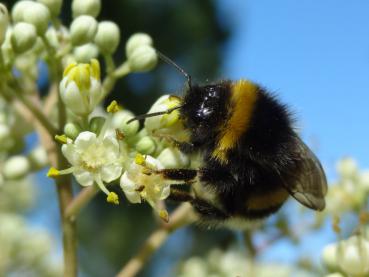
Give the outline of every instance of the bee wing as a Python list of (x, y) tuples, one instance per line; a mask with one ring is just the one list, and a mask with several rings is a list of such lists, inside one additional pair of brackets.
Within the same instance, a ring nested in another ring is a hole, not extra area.
[(297, 143), (299, 159), (298, 170), (291, 174), (293, 174), (292, 182), (286, 185), (289, 192), (294, 198), (302, 204), (309, 208), (320, 211), (325, 208), (325, 201), (324, 197), (327, 192), (327, 182), (325, 174), (323, 169), (319, 161), (313, 152), (309, 148), (301, 139), (297, 137)]

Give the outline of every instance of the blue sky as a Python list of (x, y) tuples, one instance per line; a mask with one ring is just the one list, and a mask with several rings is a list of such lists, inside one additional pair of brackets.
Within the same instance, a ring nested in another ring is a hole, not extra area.
[(234, 34), (226, 48), (224, 60), (224, 76), (231, 79), (248, 78), (259, 83), (278, 94), (281, 100), (289, 104), (296, 115), (304, 139), (320, 157), (331, 180), (335, 175), (335, 162), (341, 157), (349, 155), (357, 159), (361, 168), (369, 168), (369, 149), (368, 145), (369, 125), (369, 1), (363, 0), (352, 1), (338, 0), (313, 1), (309, 0), (282, 0), (278, 1), (266, 0), (219, 0), (220, 20), (232, 23)]

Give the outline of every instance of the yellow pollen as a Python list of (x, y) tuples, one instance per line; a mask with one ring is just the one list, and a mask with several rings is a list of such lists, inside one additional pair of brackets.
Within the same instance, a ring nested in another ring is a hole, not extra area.
[(63, 77), (66, 77), (70, 71), (70, 70), (76, 66), (77, 66), (77, 63), (70, 63), (65, 69), (63, 73)]
[(122, 109), (118, 104), (116, 100), (113, 100), (109, 105), (106, 110), (109, 113), (115, 113), (121, 110)]
[(107, 202), (113, 204), (118, 205), (119, 203), (119, 198), (117, 194), (113, 192), (109, 192), (108, 196), (107, 197)]
[(47, 173), (47, 177), (52, 178), (58, 177), (60, 174), (59, 170), (55, 169), (57, 168), (51, 167)]
[(92, 59), (90, 62), (91, 67), (90, 68), (92, 77), (98, 80), (100, 80), (100, 65), (98, 60), (96, 59)]
[(62, 135), (55, 135), (55, 137), (54, 137), (56, 141), (62, 144), (66, 144), (67, 142), (68, 137), (64, 134)]
[(145, 163), (145, 158), (142, 154), (138, 153), (137, 153), (135, 157), (135, 163), (138, 165), (144, 165)]

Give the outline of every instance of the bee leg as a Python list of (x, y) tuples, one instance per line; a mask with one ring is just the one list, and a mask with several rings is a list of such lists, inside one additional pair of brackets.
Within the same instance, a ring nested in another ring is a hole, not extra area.
[(170, 194), (168, 198), (170, 200), (178, 202), (189, 202), (193, 201), (194, 197), (188, 192), (181, 189), (173, 188), (171, 186), (170, 193)]
[(192, 196), (189, 192), (179, 189), (171, 188), (170, 197), (169, 195), (168, 199), (178, 202), (188, 202), (192, 205), (196, 212), (200, 215), (202, 219), (209, 220), (224, 220), (228, 218), (229, 216), (223, 211), (216, 207), (212, 204), (206, 200), (204, 199)]
[(192, 169), (161, 169), (163, 170), (158, 170), (157, 173), (162, 174), (165, 179), (182, 181), (186, 182), (190, 182), (194, 180), (198, 173), (198, 170)]
[(189, 203), (191, 203), (193, 207), (196, 211), (201, 217), (202, 219), (209, 220), (218, 220), (216, 221), (223, 220), (229, 218), (229, 215), (228, 215), (223, 211), (216, 207), (214, 205), (207, 201), (203, 199), (199, 198), (195, 198)]

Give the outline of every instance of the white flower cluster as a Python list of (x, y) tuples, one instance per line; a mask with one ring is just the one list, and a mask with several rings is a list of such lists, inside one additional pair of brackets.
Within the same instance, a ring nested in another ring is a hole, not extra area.
[[(135, 116), (130, 112), (122, 109), (114, 102), (107, 108), (108, 114), (104, 117), (94, 117), (90, 120), (89, 129), (82, 131), (82, 127), (71, 127), (77, 125), (70, 123), (67, 127), (75, 132), (66, 130), (66, 136), (59, 138), (63, 143), (62, 152), (72, 166), (70, 168), (60, 169), (51, 168), (48, 174), (51, 177), (72, 173), (76, 178), (77, 182), (83, 186), (89, 186), (96, 184), (107, 196), (107, 201), (119, 205), (118, 195), (114, 192), (110, 191), (106, 185), (120, 178), (120, 186), (130, 203), (140, 203), (144, 200), (150, 204), (158, 213), (163, 220), (168, 221), (168, 212), (160, 205), (160, 201), (166, 199), (170, 193), (170, 185), (177, 183), (172, 180), (165, 180), (159, 170), (166, 168), (181, 168), (190, 166), (190, 160), (176, 148), (171, 146), (166, 140), (161, 139), (161, 127), (164, 131), (164, 135), (173, 135), (180, 130), (178, 115), (163, 115), (149, 121), (153, 124), (145, 123), (145, 128), (139, 131), (139, 125), (137, 121), (127, 124), (128, 120)], [(174, 104), (178, 105), (178, 99), (164, 95), (152, 106), (153, 111), (158, 104), (163, 109), (168, 109)], [(60, 85), (62, 86), (73, 81), (66, 80), (68, 73)], [(93, 62), (89, 65), (72, 65), (72, 69), (81, 66), (93, 67)], [(154, 129), (159, 138), (152, 134)], [(91, 71), (85, 70), (86, 75)], [(79, 76), (76, 80), (83, 80)], [(90, 94), (80, 94), (84, 96)], [(70, 71), (67, 67), (66, 72)]]
[(322, 216), (328, 215), (333, 216), (333, 228), (335, 232), (340, 234), (342, 228), (339, 223), (340, 219), (344, 218), (348, 215), (354, 215), (359, 217), (359, 223), (357, 229), (349, 228), (358, 234), (351, 236), (347, 240), (343, 240), (329, 244), (322, 250), (322, 261), (328, 271), (332, 273), (326, 276), (367, 276), (369, 273), (369, 241), (368, 214), (365, 212), (369, 195), (369, 170), (359, 170), (356, 161), (348, 157), (341, 160), (337, 163), (337, 170), (339, 174), (339, 180), (330, 186), (327, 197), (327, 206), (326, 210)]
[(62, 271), (61, 262), (57, 257), (52, 257), (53, 250), (55, 251), (51, 236), (45, 230), (39, 229), (33, 229), (28, 226), (27, 221), (22, 214), (34, 204), (35, 200), (35, 188), (31, 178), (22, 178), (12, 179), (2, 178), (0, 184), (0, 243), (1, 247), (0, 256), (0, 276), (22, 276), (26, 271), (29, 276), (61, 276)]
[(333, 243), (328, 245), (323, 249), (322, 256), (323, 263), (330, 272), (334, 272), (331, 274), (339, 274), (336, 276), (368, 276), (369, 272), (369, 231), (368, 234), (360, 235), (353, 236), (346, 240), (337, 243)]
[(51, 255), (53, 249), (52, 239), (49, 234), (42, 230), (33, 230), (28, 227), (25, 220), (22, 216), (16, 214), (2, 213), (0, 211), (0, 242), (1, 246), (0, 257), (0, 276), (22, 276), (26, 271), (28, 276), (61, 276), (62, 272), (61, 263), (57, 262), (56, 258), (52, 260)]
[(201, 277), (223, 277), (236, 276), (243, 277), (252, 276), (265, 277), (276, 276), (280, 277), (299, 276), (312, 276), (305, 272), (288, 265), (269, 263), (265, 263), (253, 261), (243, 252), (235, 248), (231, 248), (225, 251), (218, 249), (213, 249), (204, 257), (192, 257), (181, 263), (176, 274), (173, 276), (184, 277), (188, 277), (192, 276)]
[(359, 170), (356, 161), (351, 158), (344, 158), (337, 163), (337, 169), (339, 176), (338, 181), (332, 184), (329, 188), (326, 203), (327, 201), (327, 206), (325, 212), (332, 215), (341, 215), (346, 212), (357, 212), (362, 209), (369, 196), (369, 170)]

